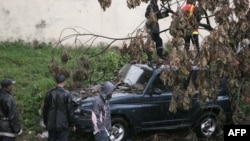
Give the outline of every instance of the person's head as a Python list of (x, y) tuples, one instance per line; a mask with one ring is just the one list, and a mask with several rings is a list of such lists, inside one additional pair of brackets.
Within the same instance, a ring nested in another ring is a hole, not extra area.
[(60, 74), (56, 76), (55, 79), (56, 83), (59, 85), (64, 85), (66, 80), (66, 77), (62, 74)]
[(159, 1), (157, 0), (151, 0), (151, 2), (153, 2), (157, 3)]
[(108, 100), (112, 98), (112, 94), (116, 87), (111, 82), (107, 81), (103, 83), (100, 90), (100, 95), (106, 100)]
[(1, 81), (1, 85), (2, 89), (4, 89), (10, 92), (12, 89), (12, 85), (15, 84), (15, 81), (14, 81), (9, 78), (5, 78)]
[(185, 3), (190, 4), (195, 5), (195, 4), (197, 0), (187, 0), (187, 2)]

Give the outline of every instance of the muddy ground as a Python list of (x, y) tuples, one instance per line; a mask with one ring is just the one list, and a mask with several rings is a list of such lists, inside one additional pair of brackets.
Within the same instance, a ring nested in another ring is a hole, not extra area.
[[(196, 138), (195, 134), (187, 129), (185, 130), (166, 131), (162, 132), (161, 131), (155, 132), (145, 132), (132, 136), (131, 135), (127, 141), (223, 141), (223, 134), (219, 135), (218, 136), (213, 138), (207, 139)], [(69, 141), (94, 141), (93, 135), (85, 134), (74, 133), (74, 135), (72, 134), (71, 133)], [(16, 141), (47, 141), (47, 138), (31, 138), (25, 135), (22, 136), (17, 138)], [(73, 136), (75, 137), (72, 137)]]
[[(180, 130), (161, 131), (153, 132), (145, 132), (135, 135), (130, 136), (128, 140), (126, 141), (224, 141), (224, 137), (223, 130), (218, 134), (217, 133), (216, 137), (210, 138), (197, 138), (195, 134), (192, 130), (186, 129), (182, 129)], [(93, 135), (78, 133), (73, 133), (75, 134), (70, 133), (70, 137), (69, 141), (94, 141), (93, 136)], [(47, 141), (47, 139), (46, 138), (42, 139), (40, 138), (30, 138), (30, 137), (26, 135), (22, 135), (21, 137), (18, 137), (16, 141)], [(250, 125), (250, 116), (248, 116), (245, 120), (240, 122), (239, 124), (244, 125)]]
[[(127, 141), (223, 141), (223, 132), (220, 132), (222, 133), (216, 136), (217, 137), (207, 139), (197, 138), (193, 132), (187, 129), (183, 129), (181, 130), (167, 131), (149, 132), (145, 132), (132, 136), (131, 135)], [(74, 141), (94, 141), (93, 136), (85, 135), (76, 135), (78, 136), (77, 139), (71, 140)]]

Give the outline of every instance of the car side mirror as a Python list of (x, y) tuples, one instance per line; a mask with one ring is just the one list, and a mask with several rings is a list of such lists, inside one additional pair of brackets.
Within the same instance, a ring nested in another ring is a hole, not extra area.
[(161, 89), (157, 88), (153, 88), (150, 93), (152, 95), (161, 95), (162, 91)]

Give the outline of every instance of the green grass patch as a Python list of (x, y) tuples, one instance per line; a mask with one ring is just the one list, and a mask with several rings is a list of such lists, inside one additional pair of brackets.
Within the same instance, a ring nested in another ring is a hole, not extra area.
[[(88, 58), (89, 64), (88, 75), (89, 75), (87, 79), (80, 81), (83, 87), (90, 85), (90, 83), (99, 83), (109, 79), (113, 76), (115, 71), (122, 65), (126, 62), (126, 58), (122, 58), (118, 51), (110, 50), (110, 49), (100, 54), (99, 53), (103, 51), (104, 47), (80, 48), (54, 48), (51, 44), (39, 43), (26, 43), (22, 41), (17, 41), (15, 42), (0, 42), (0, 49), (1, 50), (0, 57), (0, 77), (1, 81), (4, 77), (8, 77), (14, 79), (16, 82), (12, 92), (17, 104), (20, 116), (20, 118), (24, 132), (24, 136), (34, 136), (44, 130), (39, 124), (42, 118), (39, 112), (40, 109), (47, 91), (55, 86), (53, 79), (53, 73), (49, 70), (49, 66), (52, 60), (56, 62), (60, 68), (67, 70), (71, 73), (75, 70), (79, 69), (82, 63), (81, 58), (84, 56)], [(61, 62), (61, 55), (64, 50), (69, 54), (69, 59), (66, 64)], [(67, 79), (71, 81), (71, 77)], [(68, 82), (66, 87), (68, 87)], [(69, 75), (72, 77), (72, 74)]]

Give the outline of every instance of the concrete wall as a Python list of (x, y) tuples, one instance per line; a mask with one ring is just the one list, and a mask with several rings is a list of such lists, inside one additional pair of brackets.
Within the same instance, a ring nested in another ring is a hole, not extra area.
[[(57, 43), (60, 35), (64, 29), (62, 37), (76, 33), (72, 30), (64, 30), (66, 28), (74, 28), (81, 33), (92, 33), (115, 38), (123, 38), (128, 36), (138, 27), (142, 28), (144, 25), (145, 19), (144, 15), (147, 4), (143, 3), (138, 7), (134, 9), (129, 9), (127, 6), (126, 0), (113, 0), (110, 8), (107, 8), (105, 13), (101, 8), (97, 0), (0, 0), (0, 41), (10, 40), (11, 41), (21, 39), (27, 41), (32, 41), (37, 40), (41, 42), (50, 42)], [(161, 30), (168, 28), (171, 21), (171, 17), (160, 20)], [(165, 42), (172, 37), (167, 33), (162, 33), (161, 36)], [(104, 40), (102, 37), (94, 42), (96, 43), (103, 42), (108, 43), (112, 40)], [(83, 44), (91, 37), (89, 36), (79, 39)], [(74, 44), (73, 38), (64, 41), (63, 43)], [(115, 44), (119, 44), (122, 42), (115, 42)], [(204, 34), (208, 34), (206, 31)]]

